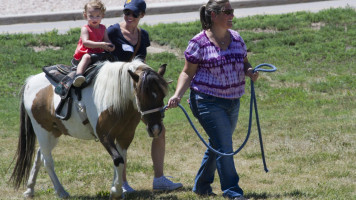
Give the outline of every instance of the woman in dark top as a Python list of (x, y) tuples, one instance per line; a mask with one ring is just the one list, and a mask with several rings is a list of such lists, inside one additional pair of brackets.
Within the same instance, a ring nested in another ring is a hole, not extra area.
[[(144, 62), (147, 54), (147, 49), (150, 45), (149, 36), (146, 30), (138, 28), (139, 20), (145, 16), (146, 4), (144, 0), (126, 0), (124, 7), (124, 21), (113, 25), (108, 28), (108, 35), (111, 41), (115, 46), (115, 51), (111, 52), (116, 56), (117, 56), (119, 61), (123, 61), (127, 62), (132, 60), (134, 58), (139, 58)], [(154, 138), (152, 141), (151, 155), (153, 163), (154, 172), (153, 189), (156, 190), (174, 190), (183, 186), (181, 183), (174, 183), (165, 176), (164, 177), (163, 169), (165, 150), (165, 131), (164, 126), (161, 134), (158, 138)], [(129, 185), (126, 178), (126, 161), (125, 163), (123, 178), (124, 182), (122, 188), (124, 193), (127, 192), (135, 192)]]
[[(112, 43), (114, 44), (116, 48), (113, 54), (117, 56), (119, 61), (129, 61), (133, 54), (136, 48), (137, 44), (137, 39), (135, 44), (133, 44), (134, 40), (131, 39), (131, 41), (128, 41), (125, 37), (122, 32), (129, 32), (125, 34), (128, 34), (133, 35), (128, 37), (130, 39), (132, 36), (136, 38), (138, 37), (138, 30), (137, 26), (132, 28), (131, 32), (129, 27), (125, 27), (125, 22), (120, 23), (122, 24), (115, 24), (109, 27), (108, 32), (109, 38), (113, 40)], [(137, 57), (142, 60), (145, 60), (147, 53), (147, 49), (150, 45), (149, 36), (147, 32), (143, 29), (140, 30), (141, 34), (141, 40), (140, 45), (135, 57)], [(122, 26), (123, 28), (120, 27)]]

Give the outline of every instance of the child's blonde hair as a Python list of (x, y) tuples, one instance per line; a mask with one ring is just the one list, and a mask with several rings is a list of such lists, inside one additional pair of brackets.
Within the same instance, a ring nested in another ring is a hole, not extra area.
[(93, 0), (89, 1), (89, 2), (85, 4), (83, 13), (85, 16), (89, 7), (96, 9), (99, 9), (102, 14), (105, 14), (106, 9), (103, 3), (99, 0)]

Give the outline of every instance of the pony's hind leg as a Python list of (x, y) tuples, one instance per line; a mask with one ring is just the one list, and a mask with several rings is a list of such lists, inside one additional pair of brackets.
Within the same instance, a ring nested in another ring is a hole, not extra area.
[(33, 165), (33, 166), (31, 170), (29, 178), (27, 184), (27, 189), (23, 194), (25, 198), (30, 198), (34, 197), (34, 189), (36, 182), (37, 176), (41, 166), (42, 165), (41, 154), (40, 148), (39, 147)]
[(41, 128), (37, 128), (37, 130), (43, 130), (36, 132), (36, 133), (40, 147), (42, 156), (42, 160), (45, 168), (50, 177), (53, 184), (55, 190), (59, 198), (68, 198), (70, 195), (65, 190), (59, 180), (54, 170), (54, 163), (51, 152), (56, 145), (58, 141), (58, 140), (55, 136)]
[(44, 160), (44, 165), (49, 175), (54, 186), (54, 188), (56, 192), (60, 199), (61, 198), (66, 198), (70, 197), (69, 193), (66, 191), (60, 182), (54, 170), (54, 163), (51, 154), (43, 154)]

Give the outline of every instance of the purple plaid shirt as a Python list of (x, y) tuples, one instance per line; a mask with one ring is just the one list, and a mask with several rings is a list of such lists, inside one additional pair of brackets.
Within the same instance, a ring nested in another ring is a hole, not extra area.
[(208, 38), (205, 31), (200, 32), (189, 41), (188, 46), (184, 53), (186, 60), (194, 64), (198, 64), (198, 69), (191, 83), (190, 88), (195, 91), (222, 98), (233, 99), (240, 98), (244, 93), (245, 89), (245, 77), (243, 60), (247, 55), (247, 50), (244, 42), (238, 32), (231, 30), (229, 30), (232, 39), (229, 47), (225, 50), (223, 50), (213, 44)]

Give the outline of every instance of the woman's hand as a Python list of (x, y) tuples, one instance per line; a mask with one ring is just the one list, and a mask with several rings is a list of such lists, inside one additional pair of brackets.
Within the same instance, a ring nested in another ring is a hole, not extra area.
[(251, 68), (250, 67), (247, 71), (246, 76), (250, 77), (254, 83), (258, 78), (259, 76), (259, 73), (258, 72), (254, 72), (253, 74), (253, 69)]
[(182, 99), (176, 96), (172, 96), (169, 100), (167, 105), (167, 109), (169, 108), (173, 108), (177, 107), (181, 100)]

